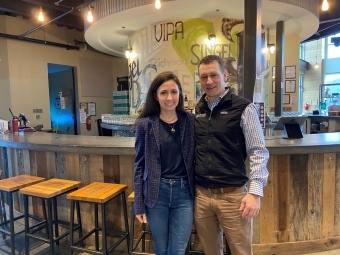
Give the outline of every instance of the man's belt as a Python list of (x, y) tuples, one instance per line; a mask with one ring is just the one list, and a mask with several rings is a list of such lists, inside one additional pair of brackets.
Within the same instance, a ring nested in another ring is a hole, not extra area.
[(230, 193), (234, 191), (239, 188), (241, 187), (232, 187), (218, 188), (214, 188), (216, 189), (208, 188), (203, 186), (199, 186), (203, 188), (203, 189), (207, 189), (210, 193), (215, 194)]

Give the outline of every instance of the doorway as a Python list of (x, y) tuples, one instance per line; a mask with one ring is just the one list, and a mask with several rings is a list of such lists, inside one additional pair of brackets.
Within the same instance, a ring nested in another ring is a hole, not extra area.
[(78, 134), (77, 130), (76, 100), (75, 71), (75, 67), (63, 65), (49, 63), (48, 66), (49, 95), (50, 103), (50, 110), (51, 132), (56, 133), (76, 135)]

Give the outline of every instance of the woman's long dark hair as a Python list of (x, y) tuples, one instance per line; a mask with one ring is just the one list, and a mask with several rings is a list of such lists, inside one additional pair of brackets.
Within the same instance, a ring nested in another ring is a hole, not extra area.
[(172, 80), (178, 85), (179, 91), (179, 102), (176, 108), (177, 111), (184, 112), (184, 103), (181, 83), (180, 82), (178, 78), (173, 72), (169, 71), (164, 71), (166, 72), (159, 73), (153, 80), (149, 88), (141, 114), (139, 115), (137, 119), (143, 118), (146, 117), (153, 115), (159, 115), (160, 113), (160, 107), (159, 103), (156, 99), (157, 91), (160, 86), (165, 82)]

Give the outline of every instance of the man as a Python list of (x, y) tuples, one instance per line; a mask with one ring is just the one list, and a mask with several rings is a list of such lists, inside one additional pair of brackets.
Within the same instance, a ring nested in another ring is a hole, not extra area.
[[(209, 55), (201, 59), (198, 65), (198, 72), (201, 86), (205, 93), (197, 104), (195, 111), (196, 117), (195, 125), (196, 157), (196, 163), (195, 167), (196, 175), (195, 224), (205, 255), (223, 255), (223, 231), (230, 248), (232, 255), (252, 255), (252, 218), (258, 215), (260, 210), (260, 198), (263, 194), (263, 188), (266, 184), (268, 176), (266, 165), (269, 157), (268, 151), (265, 147), (263, 132), (260, 124), (256, 107), (248, 100), (234, 94), (226, 85), (227, 73), (224, 67), (223, 59), (214, 55)], [(248, 178), (245, 163), (246, 156), (249, 156), (250, 166), (250, 173)], [(247, 185), (249, 179), (249, 192)]]

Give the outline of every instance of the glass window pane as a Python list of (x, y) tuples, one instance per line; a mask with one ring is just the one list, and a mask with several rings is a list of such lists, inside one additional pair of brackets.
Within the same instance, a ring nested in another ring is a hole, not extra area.
[(340, 56), (340, 45), (339, 47), (335, 47), (333, 44), (329, 44), (331, 45), (328, 45), (328, 58), (339, 58)]
[(324, 83), (327, 84), (331, 84), (340, 83), (340, 73), (336, 74), (326, 74), (325, 77)]

